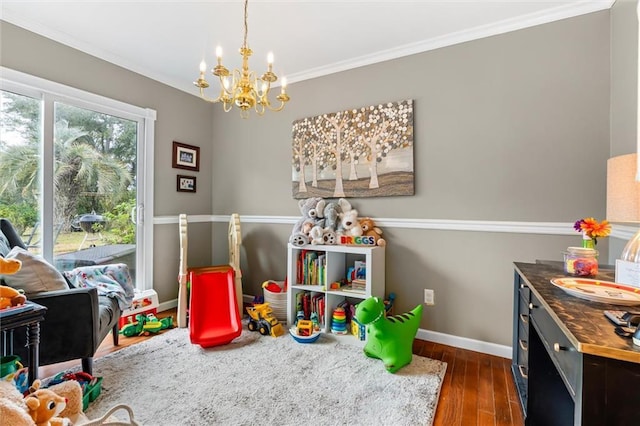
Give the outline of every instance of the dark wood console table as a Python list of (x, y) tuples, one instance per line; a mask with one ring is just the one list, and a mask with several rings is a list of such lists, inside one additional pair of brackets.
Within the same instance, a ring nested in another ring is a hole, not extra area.
[[(527, 425), (606, 425), (610, 426), (640, 424), (640, 347), (634, 346), (631, 340), (620, 337), (614, 333), (614, 326), (603, 314), (603, 310), (640, 310), (640, 306), (628, 307), (588, 301), (567, 294), (550, 283), (550, 279), (565, 276), (561, 265), (540, 262), (535, 264), (515, 262), (512, 372), (520, 398)], [(614, 270), (601, 270), (596, 279), (614, 281)]]
[(9, 309), (0, 312), (0, 330), (2, 333), (2, 352), (3, 356), (13, 354), (13, 333), (15, 329), (22, 327), (26, 327), (27, 337), (26, 341), (29, 347), (27, 365), (28, 363), (28, 383), (31, 384), (34, 380), (38, 378), (39, 360), (40, 322), (43, 321), (47, 308), (38, 304), (31, 302), (27, 302), (25, 309), (29, 307), (32, 309), (23, 310), (17, 309), (13, 310)]

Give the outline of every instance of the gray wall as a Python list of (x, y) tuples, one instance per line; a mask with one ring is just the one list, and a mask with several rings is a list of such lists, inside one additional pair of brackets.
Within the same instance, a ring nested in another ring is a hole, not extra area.
[[(638, 130), (637, 116), (638, 100), (637, 86), (638, 82), (638, 23), (636, 9), (638, 0), (617, 0), (611, 9), (611, 115), (610, 157), (637, 152)], [(612, 264), (622, 251), (627, 241), (619, 238), (611, 238), (609, 260)]]
[[(610, 37), (609, 11), (604, 11), (318, 78), (290, 85), (292, 100), (285, 111), (242, 121), (237, 114), (214, 109), (213, 214), (270, 215), (298, 216), (297, 205), (291, 194), (291, 123), (298, 118), (355, 107), (410, 98), (414, 99), (415, 149), (415, 196), (350, 200), (361, 213), (372, 217), (548, 222), (571, 222), (588, 215), (604, 219), (606, 159), (609, 155)], [(579, 244), (579, 237), (391, 228), (384, 230), (387, 240), (386, 287), (397, 294), (398, 313), (422, 303), (423, 288), (435, 288), (436, 305), (425, 310), (421, 328), (510, 346), (511, 329), (513, 261), (559, 260), (566, 246)], [(259, 284), (265, 279), (283, 279), (286, 265), (286, 241), (291, 225), (243, 224), (245, 292), (260, 293)], [(225, 223), (214, 226), (214, 263), (226, 261)], [(598, 245), (606, 259), (607, 239)]]
[(636, 152), (637, 148), (637, 122), (638, 94), (637, 90), (638, 70), (638, 24), (636, 10), (638, 0), (617, 0), (611, 8), (611, 139), (611, 157)]
[[(606, 160), (611, 152), (609, 112), (612, 80), (610, 39), (611, 13), (604, 11), (292, 84), (289, 92), (293, 99), (283, 112), (242, 120), (236, 112), (224, 113), (194, 97), (13, 26), (0, 22), (1, 65), (158, 111), (156, 126), (155, 216), (226, 214), (298, 217), (296, 202), (291, 196), (291, 123), (298, 118), (393, 100), (414, 99), (416, 196), (351, 200), (361, 213), (372, 217), (542, 222), (571, 222), (588, 215), (604, 218)], [(436, 289), (436, 305), (426, 309), (421, 328), (510, 346), (513, 261), (560, 260), (562, 249), (579, 243), (579, 236), (570, 236), (387, 228), (383, 230), (388, 241), (386, 272), (387, 291), (396, 292), (398, 313), (420, 304), (424, 287)], [(284, 279), (286, 264), (286, 243), (292, 225), (243, 222), (243, 269), (245, 293), (259, 294), (263, 279)], [(154, 284), (163, 302), (175, 298), (178, 254), (177, 225), (155, 225)], [(227, 223), (198, 223), (190, 225), (190, 266), (227, 262)], [(171, 143), (174, 139), (202, 147), (197, 195), (175, 193), (175, 169), (171, 169)], [(610, 241), (603, 239), (598, 247), (606, 259)], [(620, 93), (630, 90), (623, 81)], [(619, 42), (624, 50), (628, 35)], [(629, 149), (623, 144), (618, 153)]]

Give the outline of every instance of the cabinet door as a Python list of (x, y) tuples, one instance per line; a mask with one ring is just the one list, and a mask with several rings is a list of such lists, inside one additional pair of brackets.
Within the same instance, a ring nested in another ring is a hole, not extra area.
[(526, 416), (528, 385), (529, 355), (529, 338), (530, 316), (529, 306), (531, 294), (530, 289), (519, 274), (515, 271), (514, 278), (513, 332), (512, 349), (512, 372), (518, 393), (523, 412)]

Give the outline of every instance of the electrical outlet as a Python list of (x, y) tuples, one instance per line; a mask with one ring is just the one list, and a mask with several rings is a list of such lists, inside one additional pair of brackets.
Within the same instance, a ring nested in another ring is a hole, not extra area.
[(424, 303), (427, 305), (435, 305), (435, 299), (434, 290), (430, 289), (425, 289), (424, 292)]

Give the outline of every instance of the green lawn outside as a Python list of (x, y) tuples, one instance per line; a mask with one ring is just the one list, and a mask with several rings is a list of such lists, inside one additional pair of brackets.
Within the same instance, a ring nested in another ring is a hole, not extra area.
[[(85, 232), (63, 232), (58, 235), (54, 248), (54, 254), (60, 254), (74, 252), (79, 250), (80, 245), (85, 237)], [(101, 232), (102, 238), (100, 240), (98, 234), (90, 234), (82, 248), (85, 249), (92, 245), (100, 246), (112, 244), (115, 239), (115, 235), (107, 231)], [(31, 245), (28, 249), (35, 254), (40, 254), (39, 242), (41, 240), (39, 232), (36, 232), (32, 238)], [(25, 243), (28, 241), (32, 231), (32, 229), (27, 229), (21, 237)]]

